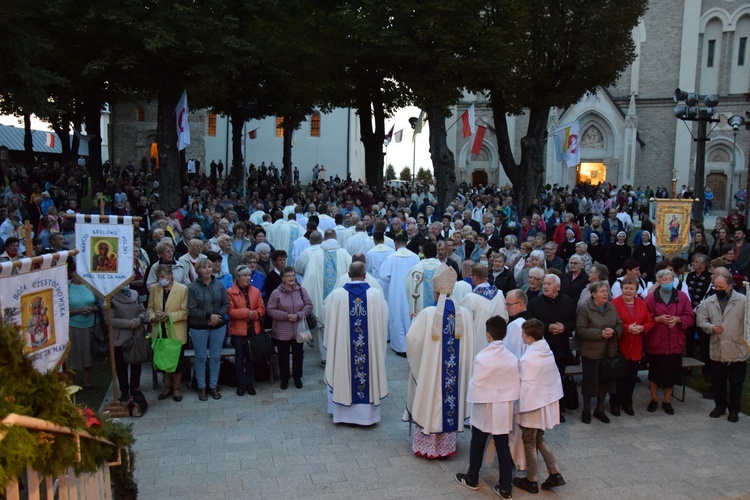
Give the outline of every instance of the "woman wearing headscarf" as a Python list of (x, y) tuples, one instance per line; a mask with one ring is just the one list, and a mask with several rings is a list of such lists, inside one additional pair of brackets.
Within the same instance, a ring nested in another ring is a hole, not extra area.
[(597, 262), (601, 264), (606, 265), (607, 257), (607, 247), (603, 245), (601, 240), (597, 233), (592, 233), (590, 237), (587, 250), (593, 262)]
[(610, 284), (613, 283), (615, 279), (623, 274), (623, 265), (625, 261), (631, 257), (632, 252), (631, 248), (627, 243), (627, 234), (623, 231), (619, 231), (616, 236), (615, 243), (607, 246), (607, 259), (606, 264), (610, 271)]
[(656, 264), (657, 257), (656, 253), (656, 249), (651, 240), (652, 240), (651, 233), (645, 230), (641, 232), (641, 243), (637, 244), (634, 249), (632, 258), (638, 262), (641, 274), (641, 275), (646, 282), (653, 282), (655, 278), (654, 271)]
[(576, 253), (576, 245), (578, 241), (576, 238), (575, 232), (570, 228), (565, 229), (565, 239), (560, 245), (558, 249), (558, 255), (567, 263), (570, 257)]

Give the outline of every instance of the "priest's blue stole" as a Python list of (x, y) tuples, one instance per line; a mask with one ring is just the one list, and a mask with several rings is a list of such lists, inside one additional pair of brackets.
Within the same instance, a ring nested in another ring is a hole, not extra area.
[(299, 236), (299, 228), (297, 225), (293, 225), (290, 231), (290, 235), (289, 244), (287, 249), (288, 261), (288, 266), (294, 266), (293, 251), (293, 244)]
[[(455, 338), (456, 316), (455, 305), (449, 297), (445, 303), (442, 325), (442, 404), (443, 432), (455, 432), (458, 428), (458, 409), (459, 397), (466, 397), (459, 394), (458, 373), (459, 375), (460, 341)], [(466, 335), (472, 332), (465, 332)]]
[(338, 278), (336, 266), (337, 262), (337, 252), (333, 251), (324, 251), (324, 276), (323, 285), (324, 285), (323, 296), (324, 300), (329, 295), (334, 288)]
[(423, 296), (422, 294), (423, 309), (429, 307), (435, 303), (434, 294), (434, 286), (433, 281), (435, 269), (430, 270), (425, 270), (423, 276), (424, 276), (423, 283)]
[(371, 286), (364, 282), (352, 282), (343, 286), (349, 292), (349, 328), (350, 348), (352, 404), (368, 404), (372, 403), (370, 396), (369, 343), (367, 312), (367, 299), (366, 292)]
[(473, 291), (473, 293), (477, 294), (491, 301), (496, 295), (498, 291), (496, 287), (492, 286), (482, 287), (476, 287)]

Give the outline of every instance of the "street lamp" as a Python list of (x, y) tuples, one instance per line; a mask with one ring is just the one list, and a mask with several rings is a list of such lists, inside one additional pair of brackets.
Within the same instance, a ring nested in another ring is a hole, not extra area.
[(739, 128), (745, 123), (745, 119), (739, 115), (732, 115), (728, 121), (728, 125), (732, 127), (733, 133), (733, 145), (731, 169), (730, 188), (730, 209), (732, 206), (732, 201), (734, 198), (734, 181), (736, 165), (736, 141)]
[[(416, 141), (414, 137), (413, 141), (413, 154), (412, 183), (412, 187), (415, 182), (415, 159)], [(416, 126), (419, 119), (416, 117), (410, 117), (408, 120), (412, 129), (412, 130), (416, 130)]]
[[(703, 224), (703, 214), (705, 199), (705, 162), (706, 142), (708, 142), (707, 126), (708, 122), (719, 122), (714, 116), (714, 109), (719, 103), (718, 95), (709, 95), (702, 97), (695, 93), (689, 93), (677, 88), (673, 94), (674, 101), (679, 104), (674, 108), (674, 113), (677, 118), (685, 122), (694, 121), (698, 123), (697, 137), (691, 136), (697, 144), (695, 180), (695, 194), (699, 201), (698, 207), (693, 206), (693, 220), (699, 224)], [(702, 100), (706, 107), (697, 105)]]

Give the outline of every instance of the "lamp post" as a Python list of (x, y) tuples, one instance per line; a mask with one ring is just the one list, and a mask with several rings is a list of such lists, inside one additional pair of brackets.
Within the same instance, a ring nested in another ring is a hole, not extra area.
[[(697, 137), (692, 138), (697, 143), (694, 191), (699, 203), (693, 207), (693, 220), (699, 224), (703, 224), (703, 214), (705, 199), (705, 160), (706, 144), (709, 140), (707, 130), (707, 123), (720, 121), (714, 117), (714, 109), (719, 103), (718, 95), (710, 95), (702, 97), (697, 94), (686, 92), (678, 88), (674, 93), (673, 98), (677, 105), (674, 109), (675, 116), (682, 121), (694, 121), (698, 123)], [(699, 100), (703, 100), (705, 107), (698, 106)]]
[(734, 181), (736, 166), (736, 145), (737, 133), (740, 127), (745, 123), (745, 119), (739, 115), (734, 115), (729, 118), (728, 123), (733, 129), (733, 146), (731, 167), (730, 190), (730, 208), (732, 208), (734, 196)]
[[(412, 187), (415, 182), (415, 172), (416, 174), (415, 165), (415, 161), (416, 141), (414, 136), (413, 139), (413, 156), (412, 179)], [(410, 117), (408, 120), (412, 129), (412, 130), (416, 130), (416, 126), (419, 119), (416, 117)]]

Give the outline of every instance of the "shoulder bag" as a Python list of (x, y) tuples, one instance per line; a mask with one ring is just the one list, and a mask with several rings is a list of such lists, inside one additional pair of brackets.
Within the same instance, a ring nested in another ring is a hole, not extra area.
[(123, 355), (124, 361), (128, 364), (140, 364), (150, 362), (153, 358), (153, 352), (150, 339), (147, 334), (145, 326), (142, 326), (134, 331), (132, 337), (123, 347)]
[[(153, 365), (154, 369), (170, 373), (174, 373), (178, 365), (180, 354), (182, 347), (182, 341), (176, 338), (174, 332), (174, 326), (171, 318), (167, 317), (163, 330), (157, 323), (157, 333), (156, 337), (152, 339), (153, 359)], [(166, 337), (164, 337), (164, 330), (166, 330)]]
[[(306, 317), (305, 319), (307, 323), (309, 329), (312, 330), (316, 328), (321, 328), (324, 326), (322, 322), (320, 322), (315, 314), (311, 311)], [(299, 291), (301, 299), (304, 305), (304, 298), (302, 294), (301, 287)]]
[(250, 358), (253, 363), (261, 362), (276, 354), (273, 340), (268, 330), (263, 329), (258, 335), (252, 334), (248, 335), (246, 342), (250, 354)]
[[(599, 372), (599, 377), (601, 381), (612, 381), (625, 376), (629, 374), (630, 370), (627, 360), (618, 353), (612, 357), (605, 357), (601, 362)], [(607, 339), (607, 349), (608, 351), (608, 346), (611, 339)]]

